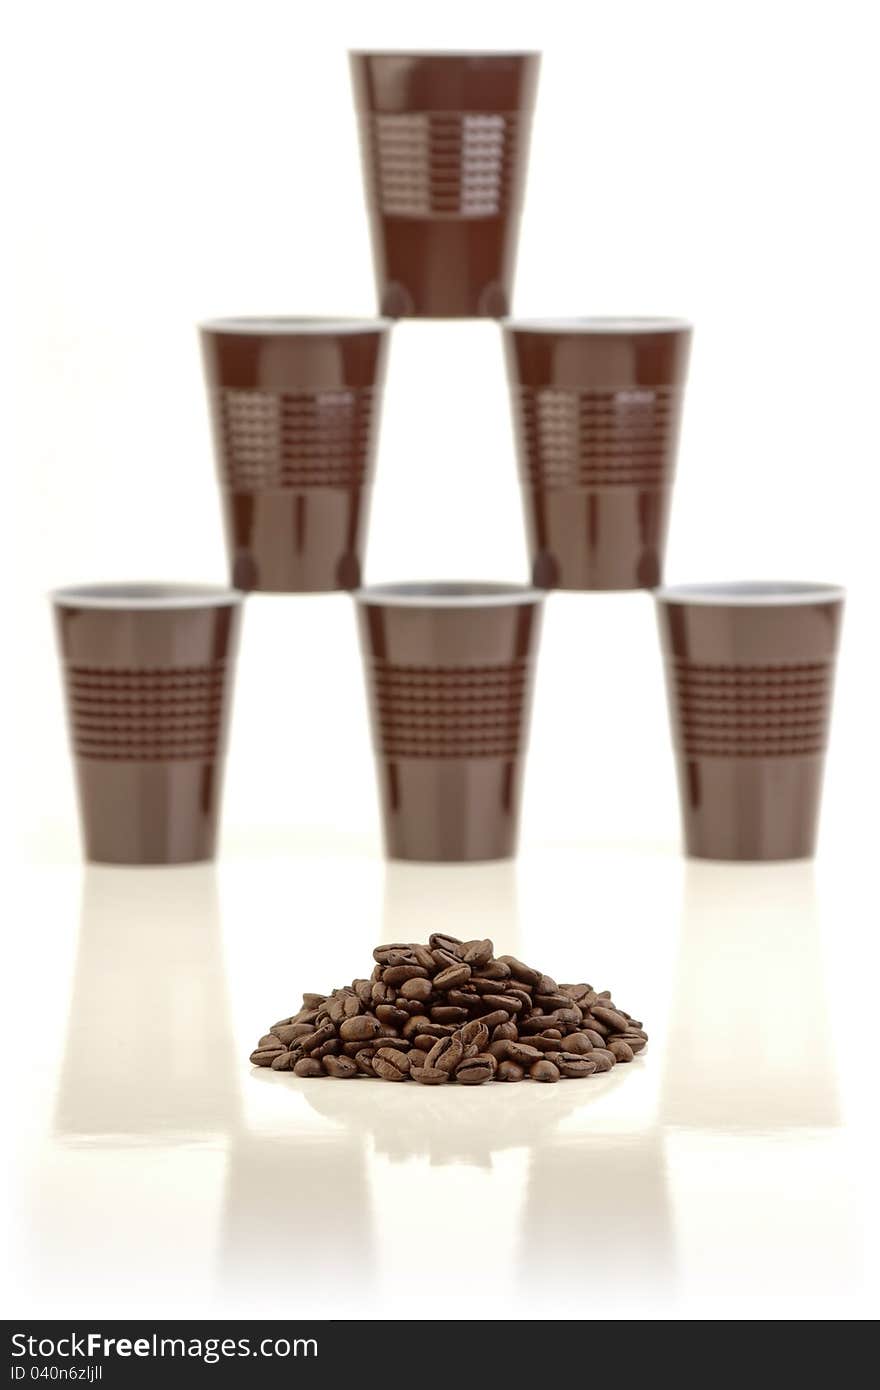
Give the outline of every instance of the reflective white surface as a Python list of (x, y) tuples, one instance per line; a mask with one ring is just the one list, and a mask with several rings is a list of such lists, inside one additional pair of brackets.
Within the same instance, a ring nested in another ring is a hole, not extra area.
[[(515, 865), (433, 868), (383, 864), (367, 845), (311, 845), (282, 858), (230, 858), (218, 869), (21, 868), (19, 901), (30, 900), (39, 928), (21, 943), (22, 986), (9, 1005), (22, 1043), (15, 1210), (5, 1302), (9, 1316), (423, 1316), (426, 1292), (443, 1289), (443, 1314), (470, 1317), (859, 1317), (876, 1308), (874, 1272), (864, 1261), (864, 1226), (874, 1220), (868, 1162), (874, 1126), (870, 1063), (854, 1047), (864, 1009), (850, 966), (854, 924), (838, 921), (839, 882), (808, 865), (722, 866), (683, 863), (672, 851), (535, 849)], [(250, 1068), (247, 1053), (270, 1022), (295, 1008), (302, 989), (325, 989), (368, 971), (371, 946), (381, 939), (421, 939), (434, 929), (485, 935), (563, 978), (586, 978), (644, 1019), (652, 1040), (643, 1058), (604, 1077), (558, 1084), (434, 1089), (302, 1080)]]

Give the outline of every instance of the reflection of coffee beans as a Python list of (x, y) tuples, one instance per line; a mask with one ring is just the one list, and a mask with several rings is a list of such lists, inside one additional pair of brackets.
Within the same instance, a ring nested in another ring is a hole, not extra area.
[(426, 945), (411, 943), (379, 946), (374, 952), (375, 967), (369, 980), (359, 979), (327, 996), (308, 992), (298, 1013), (273, 1025), (251, 1055), (252, 1064), (305, 1077), (353, 1078), (359, 1074), (394, 1082), (412, 1079), (423, 1085), (479, 1085), (491, 1079), (510, 1083), (529, 1077), (544, 1084), (606, 1072), (620, 1062), (630, 1063), (648, 1042), (640, 1022), (615, 1006), (608, 991), (596, 992), (589, 984), (562, 984), (509, 955), (495, 959), (493, 943), (487, 939), (464, 942), (436, 933)]

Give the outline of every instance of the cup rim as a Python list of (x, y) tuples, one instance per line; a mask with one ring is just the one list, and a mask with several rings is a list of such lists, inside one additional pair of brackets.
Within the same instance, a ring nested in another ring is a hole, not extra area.
[(766, 581), (728, 581), (659, 586), (653, 593), (658, 603), (690, 605), (734, 607), (752, 607), (757, 606), (784, 607), (843, 600), (846, 590), (840, 585), (802, 581)]
[(211, 318), (199, 321), (197, 326), (202, 333), (237, 334), (244, 336), (273, 336), (304, 337), (322, 335), (334, 336), (339, 334), (352, 335), (382, 332), (391, 327), (395, 321), (390, 318), (379, 316), (374, 317), (254, 315), (235, 316)]
[(500, 320), (502, 327), (512, 332), (543, 334), (569, 333), (574, 335), (595, 336), (672, 333), (692, 330), (692, 323), (684, 318), (660, 316), (634, 316), (573, 316), (516, 318), (509, 316)]
[(384, 48), (379, 49), (363, 48), (349, 48), (348, 53), (349, 57), (383, 58), (406, 57), (421, 59), (448, 58), (452, 59), (487, 58), (541, 58), (544, 50), (536, 49), (470, 49), (464, 48), (432, 49)]
[(243, 592), (218, 585), (191, 583), (167, 583), (147, 581), (105, 582), (68, 586), (51, 591), (49, 598), (58, 607), (83, 608), (107, 610), (161, 610), (232, 606), (240, 605), (245, 596)]
[(526, 584), (476, 580), (472, 581), (416, 581), (383, 583), (363, 586), (353, 592), (353, 597), (357, 603), (367, 606), (380, 606), (446, 609), (483, 608), (538, 603), (544, 599), (546, 591)]

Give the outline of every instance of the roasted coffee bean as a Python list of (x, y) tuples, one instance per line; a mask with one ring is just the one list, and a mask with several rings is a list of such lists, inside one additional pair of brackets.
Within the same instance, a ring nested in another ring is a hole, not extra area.
[(504, 1060), (499, 1063), (495, 1076), (495, 1079), (500, 1082), (515, 1082), (523, 1080), (525, 1075), (523, 1068), (515, 1062), (508, 1060)]
[(425, 979), (428, 973), (425, 968), (414, 963), (409, 963), (388, 967), (383, 974), (383, 982), (388, 986), (393, 986), (398, 989), (409, 980), (418, 978)]
[(475, 993), (458, 990), (450, 990), (447, 994), (447, 1001), (450, 1005), (463, 1008), (470, 1013), (480, 1006), (481, 1001), (480, 997)]
[(461, 956), (463, 961), (475, 969), (488, 962), (492, 957), (494, 948), (491, 939), (467, 941), (461, 949)]
[(349, 1079), (357, 1075), (358, 1067), (352, 1059), (345, 1057), (325, 1056), (322, 1061), (323, 1068), (329, 1076), (339, 1079)]
[(627, 1027), (627, 1020), (620, 1014), (610, 1007), (605, 1007), (599, 1004), (594, 1004), (591, 1010), (593, 1016), (616, 1032), (624, 1032)]
[(479, 1015), (479, 1021), (491, 1032), (495, 1027), (509, 1022), (510, 1018), (510, 1014), (506, 1011), (502, 1010), (496, 1010), (486, 1014)]
[(400, 988), (400, 993), (403, 998), (413, 1001), (425, 1001), (429, 999), (434, 989), (432, 982), (427, 977), (409, 977)]
[(378, 1019), (369, 1015), (360, 1015), (345, 1020), (339, 1027), (339, 1036), (344, 1041), (358, 1041), (362, 1042), (376, 1036), (380, 1031), (381, 1025)]
[(374, 1054), (373, 1067), (375, 1074), (383, 1080), (390, 1081), (401, 1081), (409, 1078), (410, 1066), (410, 1059), (406, 1053), (390, 1048), (383, 1048)]
[(505, 1054), (506, 1058), (525, 1066), (529, 1066), (536, 1061), (540, 1060), (542, 1055), (540, 1050), (527, 1044), (519, 1042), (506, 1042), (505, 1047)]
[(464, 1056), (464, 1047), (460, 1039), (455, 1037), (447, 1037), (439, 1040), (427, 1055), (426, 1064), (429, 1068), (437, 1068), (450, 1072), (454, 1072)]
[(548, 1013), (554, 1010), (569, 1010), (574, 1007), (573, 1001), (567, 996), (558, 992), (544, 994), (536, 992), (534, 996), (534, 1002), (541, 1010)]
[(498, 958), (503, 964), (507, 965), (513, 978), (533, 988), (539, 984), (541, 977), (541, 973), (526, 965), (512, 956), (506, 955)]
[(410, 1016), (408, 1012), (394, 1005), (388, 1004), (378, 1004), (374, 1011), (377, 1019), (384, 1024), (398, 1027), (404, 1024)]
[(489, 1040), (489, 1031), (482, 1019), (473, 1019), (458, 1030), (458, 1036), (464, 1046), (476, 1045), (478, 1051), (482, 1050)]
[(646, 1047), (647, 1037), (640, 1022), (614, 1004), (610, 991), (597, 992), (588, 984), (562, 984), (511, 956), (495, 959), (489, 938), (464, 941), (436, 932), (428, 943), (396, 943), (375, 948), (372, 976), (333, 990), (329, 995), (304, 994), (302, 1008), (264, 1033), (251, 1056), (252, 1064), (305, 1076), (331, 1076), (342, 1079), (356, 1075), (395, 1081), (411, 1077), (422, 1084), (481, 1084), (489, 1079), (520, 1080), (527, 1074), (542, 1082), (585, 1077), (631, 1060)]
[(613, 1053), (603, 1048), (594, 1048), (588, 1053), (584, 1055), (596, 1063), (596, 1067), (598, 1071), (602, 1072), (611, 1070), (616, 1063), (616, 1059)]
[(529, 1075), (536, 1081), (547, 1083), (557, 1082), (560, 1078), (560, 1072), (556, 1065), (545, 1058), (533, 1063), (529, 1069)]
[(590, 1076), (596, 1071), (596, 1064), (592, 1059), (580, 1054), (564, 1052), (556, 1052), (546, 1054), (548, 1060), (553, 1062), (563, 1077), (572, 1078), (578, 1078)]
[(302, 1056), (308, 1054), (327, 1040), (332, 1039), (336, 1036), (336, 1029), (333, 1024), (328, 1022), (322, 1025), (306, 1036), (297, 1039), (291, 1050), (297, 1049)]
[(468, 1017), (468, 1010), (458, 1007), (443, 1005), (431, 1006), (430, 1012), (431, 1020), (440, 1023), (457, 1023), (466, 1021)]
[(463, 941), (451, 935), (440, 933), (434, 933), (429, 936), (428, 946), (431, 950), (440, 949), (444, 949), (457, 956), (464, 944)]
[(448, 967), (434, 976), (434, 989), (441, 990), (457, 989), (469, 980), (471, 973), (470, 966), (462, 963)]
[(495, 994), (485, 994), (481, 996), (483, 1006), (487, 1007), (494, 1011), (502, 1011), (508, 1014), (518, 1014), (524, 1009), (523, 1000), (517, 996), (510, 994), (499, 995)]
[(455, 1080), (459, 1083), (465, 1085), (479, 1085), (493, 1078), (497, 1065), (496, 1058), (488, 1054), (478, 1054), (473, 1057), (465, 1060), (459, 1065), (455, 1072)]
[(309, 1057), (305, 1057), (296, 1062), (292, 1069), (296, 1076), (303, 1078), (322, 1076), (326, 1074), (321, 1062), (316, 1059)]
[(276, 1049), (266, 1050), (256, 1049), (250, 1055), (249, 1059), (252, 1065), (263, 1067), (271, 1067), (273, 1060), (280, 1050)]
[(421, 1084), (429, 1085), (446, 1084), (450, 1079), (450, 1074), (442, 1069), (425, 1066), (420, 1068), (414, 1067), (411, 1068), (411, 1074), (412, 1078)]
[(479, 971), (481, 978), (490, 979), (497, 982), (510, 980), (511, 976), (510, 968), (502, 961), (496, 959), (488, 962), (481, 966)]
[(375, 961), (384, 966), (391, 966), (408, 963), (414, 963), (412, 951), (408, 943), (394, 943), (375, 948), (372, 954)]

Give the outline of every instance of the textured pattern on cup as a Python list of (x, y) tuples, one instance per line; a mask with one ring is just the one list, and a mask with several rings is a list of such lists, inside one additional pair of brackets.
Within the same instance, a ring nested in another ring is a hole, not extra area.
[(658, 590), (657, 598), (661, 640), (665, 655), (672, 735), (676, 753), (687, 852), (694, 857), (751, 860), (811, 857), (815, 848), (825, 750), (828, 742), (837, 646), (842, 616), (843, 593), (833, 586), (770, 583), (694, 586)]
[(352, 53), (351, 64), (379, 299), (382, 312), (395, 317), (498, 317), (509, 311), (539, 55), (524, 53), (424, 53)]
[(677, 452), (690, 331), (680, 320), (575, 320), (507, 321), (504, 332), (521, 485), (534, 582), (543, 586), (579, 590), (654, 587), (661, 579)]
[(228, 590), (158, 585), (105, 585), (60, 591), (53, 596), (86, 854), (92, 860), (116, 863), (173, 863), (207, 859), (214, 854), (239, 623), (241, 595)]
[(449, 861), (506, 858), (515, 852), (521, 785), (539, 629), (542, 594), (520, 586), (448, 585), (377, 586), (356, 593), (388, 854), (394, 858)]
[(386, 355), (387, 321), (285, 320), (221, 320), (202, 326), (202, 345), (233, 584), (240, 589), (280, 592), (321, 592), (355, 587), (360, 581), (371, 486), (374, 471)]

